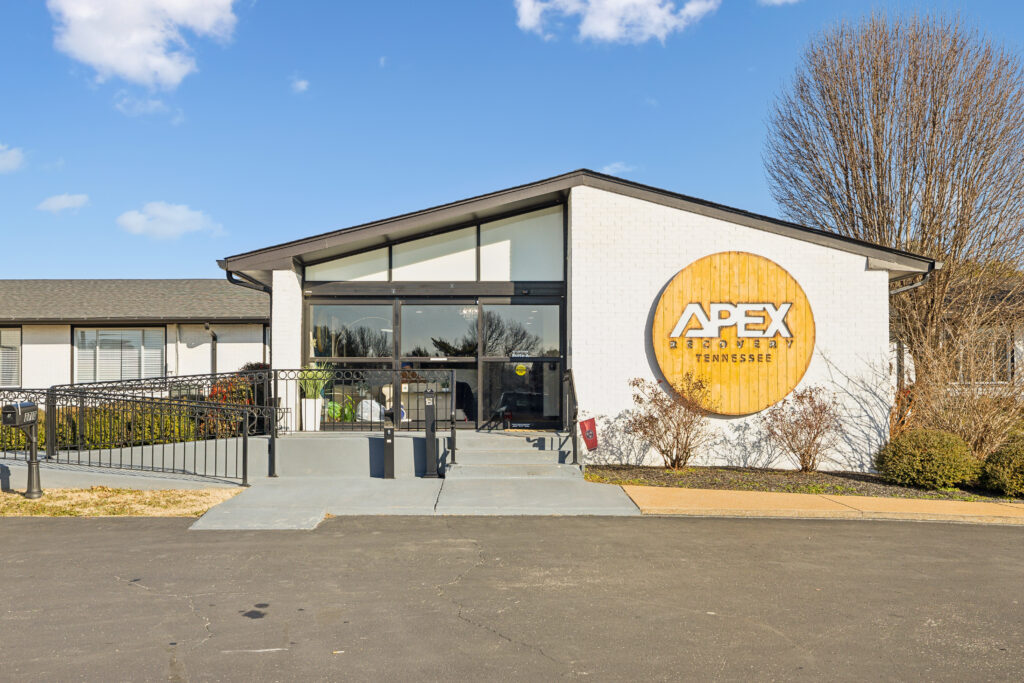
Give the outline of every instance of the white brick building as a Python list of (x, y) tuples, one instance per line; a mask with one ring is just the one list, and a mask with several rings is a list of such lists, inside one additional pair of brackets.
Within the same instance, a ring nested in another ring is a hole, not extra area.
[[(664, 289), (682, 269), (709, 255), (738, 251), (759, 256), (784, 269), (800, 287), (813, 314), (810, 363), (790, 373), (802, 386), (819, 385), (834, 393), (842, 404), (847, 430), (830, 466), (842, 469), (866, 469), (873, 452), (886, 440), (893, 382), (889, 360), (889, 283), (919, 281), (937, 266), (929, 259), (848, 239), (588, 171), (579, 171), (523, 186), (230, 257), (219, 262), (234, 282), (271, 293), (271, 364), (278, 369), (299, 368), (313, 362), (341, 367), (398, 369), (411, 376), (427, 368), (454, 369), (456, 386), (449, 389), (460, 427), (476, 429), (560, 429), (566, 424), (562, 373), (572, 370), (582, 417), (598, 417), (600, 448), (589, 456), (594, 460), (658, 462), (622, 432), (622, 413), (632, 407), (628, 382), (633, 377), (662, 378), (653, 346), (652, 321)], [(769, 464), (771, 456), (762, 446), (754, 413), (717, 417), (718, 445), (703, 457), (707, 464)], [(725, 280), (738, 276), (724, 273), (715, 277)]]

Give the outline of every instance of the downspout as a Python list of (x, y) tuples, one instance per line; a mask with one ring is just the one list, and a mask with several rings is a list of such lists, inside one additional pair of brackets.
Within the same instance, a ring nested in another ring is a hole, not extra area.
[(204, 324), (204, 329), (209, 332), (211, 340), (211, 366), (210, 374), (217, 374), (217, 345), (218, 337), (215, 331), (212, 329), (211, 324), (208, 322)]
[[(226, 274), (226, 279), (233, 284), (250, 289), (263, 292), (269, 294), (271, 314), (270, 320), (272, 321), (273, 295), (271, 287), (262, 283), (240, 271), (232, 271), (225, 268)], [(270, 325), (264, 325), (263, 333), (264, 337), (263, 352), (263, 359), (265, 363), (268, 362), (267, 353), (268, 347), (272, 358), (273, 350), (269, 343), (267, 332), (269, 329)], [(223, 268), (225, 265), (225, 261), (218, 261)]]

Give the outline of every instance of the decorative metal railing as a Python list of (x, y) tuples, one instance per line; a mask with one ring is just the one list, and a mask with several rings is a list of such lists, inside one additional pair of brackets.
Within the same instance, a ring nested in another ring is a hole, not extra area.
[[(148, 397), (102, 391), (53, 387), (47, 390), (0, 390), (0, 404), (30, 401), (39, 406), (38, 438), (40, 455), (47, 461), (63, 464), (183, 474), (248, 481), (249, 438), (259, 421), (270, 422), (270, 411), (258, 406)], [(24, 432), (0, 426), (0, 457), (28, 460), (28, 443)]]
[[(361, 368), (318, 367), (293, 370), (259, 370), (55, 386), (21, 400), (33, 400), (45, 407), (46, 457), (71, 459), (64, 451), (75, 454), (103, 451), (101, 462), (124, 462), (107, 452), (125, 447), (147, 446), (144, 463), (129, 459), (127, 467), (164, 468), (155, 458), (167, 451), (168, 444), (213, 441), (257, 435), (267, 436), (268, 476), (276, 476), (276, 441), (282, 433), (301, 431), (383, 431), (386, 427), (414, 431), (426, 430), (426, 400), (432, 397), (436, 429), (450, 429), (450, 462), (454, 462), (456, 442), (455, 370), (404, 370)], [(199, 466), (194, 446), (183, 449), (194, 456), (194, 470), (210, 471)], [(180, 463), (174, 460), (166, 471), (179, 471)], [(224, 426), (238, 421), (240, 431), (232, 431)], [(212, 469), (222, 477), (225, 469), (218, 466)]]

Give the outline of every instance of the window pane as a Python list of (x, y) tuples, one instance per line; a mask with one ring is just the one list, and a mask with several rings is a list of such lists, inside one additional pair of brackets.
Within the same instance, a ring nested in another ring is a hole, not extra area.
[(116, 329), (99, 329), (97, 333), (97, 362), (96, 381), (116, 381), (121, 379), (121, 331)]
[(407, 303), (401, 307), (401, 355), (413, 357), (472, 357), (476, 355), (477, 343), (477, 305), (418, 305)]
[(76, 373), (75, 382), (87, 383), (96, 381), (96, 355), (97, 335), (96, 330), (79, 329), (76, 333)]
[(393, 264), (392, 279), (398, 281), (476, 281), (476, 228), (468, 228), (393, 246)]
[(311, 310), (311, 349), (313, 357), (373, 358), (393, 356), (392, 305), (312, 305)]
[(121, 370), (120, 379), (139, 379), (141, 375), (142, 353), (142, 330), (121, 330)]
[(532, 280), (561, 281), (563, 277), (563, 215), (561, 205), (551, 208), (481, 225), (481, 249), (480, 253), (481, 281), (528, 281)]
[(164, 376), (165, 330), (160, 328), (151, 328), (143, 330), (143, 351), (142, 376), (147, 378)]
[(21, 330), (17, 328), (0, 329), (0, 387), (19, 387), (21, 382)]
[(559, 327), (559, 307), (555, 305), (484, 305), (484, 333), (483, 356), (548, 357), (559, 357), (560, 342)]
[(305, 276), (306, 281), (387, 281), (388, 261), (387, 248), (383, 248), (306, 267)]

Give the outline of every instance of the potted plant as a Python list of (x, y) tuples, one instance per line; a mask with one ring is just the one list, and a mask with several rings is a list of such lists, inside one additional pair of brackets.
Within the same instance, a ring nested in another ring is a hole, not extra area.
[(322, 393), (328, 383), (330, 375), (329, 371), (312, 362), (308, 368), (300, 371), (298, 381), (302, 396), (301, 402), (302, 426), (303, 431), (319, 431), (321, 424), (321, 417), (324, 399)]

